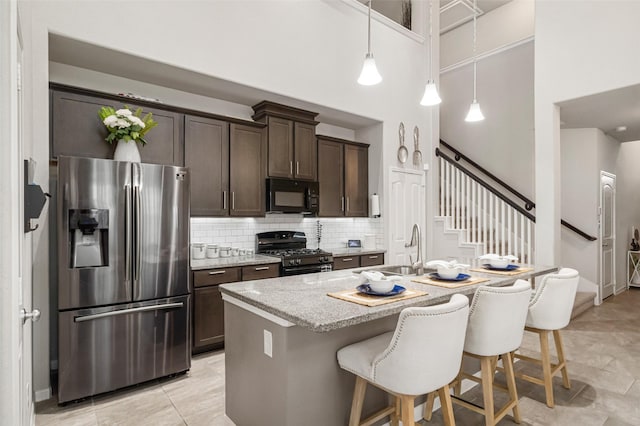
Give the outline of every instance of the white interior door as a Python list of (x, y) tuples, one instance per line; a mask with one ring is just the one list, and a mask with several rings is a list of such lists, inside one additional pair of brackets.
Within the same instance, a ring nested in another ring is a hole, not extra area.
[(24, 329), (21, 317), (21, 308), (31, 309), (31, 284), (23, 279), (23, 274), (30, 262), (25, 261), (23, 249), (30, 246), (23, 243), (31, 240), (24, 237), (23, 229), (23, 191), (22, 99), (20, 87), (20, 69), (22, 58), (22, 49), (18, 26), (17, 1), (0, 1), (0, 28), (2, 32), (0, 39), (0, 141), (0, 198), (3, 204), (0, 214), (0, 365), (4, 366), (0, 379), (0, 424), (30, 425), (34, 423), (31, 383), (31, 323)]
[(608, 172), (601, 171), (600, 184), (600, 209), (599, 228), (601, 246), (600, 247), (600, 292), (602, 299), (606, 298), (614, 293), (616, 283), (615, 278), (615, 240), (616, 236), (615, 223), (616, 213), (615, 208), (616, 176)]
[(388, 254), (388, 264), (410, 265), (409, 254), (416, 258), (416, 248), (406, 248), (405, 244), (410, 241), (413, 224), (418, 224), (422, 231), (421, 242), (423, 262), (425, 257), (425, 232), (425, 195), (424, 172), (392, 168), (388, 196), (390, 200), (389, 220), (390, 238), (391, 242)]

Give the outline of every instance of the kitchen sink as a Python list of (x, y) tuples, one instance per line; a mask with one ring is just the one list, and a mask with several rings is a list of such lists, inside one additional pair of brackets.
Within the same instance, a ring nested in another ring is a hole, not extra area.
[(407, 266), (403, 265), (401, 266), (396, 265), (392, 266), (382, 266), (373, 268), (365, 269), (368, 271), (376, 271), (388, 276), (391, 275), (415, 275), (415, 272), (411, 266)]

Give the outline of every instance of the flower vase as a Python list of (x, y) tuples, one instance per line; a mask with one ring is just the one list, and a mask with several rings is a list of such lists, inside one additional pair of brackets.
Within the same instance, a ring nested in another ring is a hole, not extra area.
[(136, 142), (132, 140), (131, 141), (127, 141), (123, 139), (120, 139), (117, 144), (114, 154), (114, 160), (118, 161), (135, 162), (141, 162), (140, 154)]

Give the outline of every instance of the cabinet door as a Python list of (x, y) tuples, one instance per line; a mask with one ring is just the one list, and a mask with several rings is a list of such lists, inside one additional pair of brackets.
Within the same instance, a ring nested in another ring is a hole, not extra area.
[(268, 117), (268, 176), (278, 178), (293, 178), (293, 171), (294, 167), (293, 160), (293, 152), (294, 147), (293, 142), (293, 121), (274, 117)]
[(218, 286), (212, 286), (194, 289), (194, 323), (193, 334), (194, 348), (198, 348), (224, 342), (224, 306), (221, 293)]
[(344, 194), (343, 190), (344, 186), (343, 174), (344, 164), (343, 144), (338, 142), (330, 141), (318, 139), (318, 170), (319, 192), (319, 210), (318, 215), (324, 217), (336, 217), (344, 215)]
[(272, 264), (256, 265), (246, 266), (242, 268), (242, 280), (245, 281), (263, 279), (270, 278), (274, 278), (279, 276), (279, 271), (280, 263)]
[(265, 170), (265, 152), (264, 129), (236, 124), (230, 124), (230, 189), (231, 193), (230, 216), (263, 216), (265, 212), (265, 181), (266, 177)]
[[(51, 157), (56, 158), (60, 155), (112, 159), (116, 144), (111, 145), (105, 141), (108, 132), (98, 116), (99, 109), (103, 106), (111, 106), (117, 109), (123, 108), (125, 103), (95, 96), (84, 95), (56, 90), (51, 90)], [(149, 163), (184, 166), (184, 161), (182, 144), (183, 124), (183, 114), (143, 106), (143, 115), (151, 111), (154, 120), (158, 122), (157, 126), (149, 131), (145, 138), (148, 143), (144, 146), (138, 144), (142, 162)], [(133, 102), (126, 102), (130, 109), (135, 110), (138, 106)]]
[(317, 177), (317, 142), (315, 132), (315, 126), (303, 123), (296, 122), (294, 125), (294, 153), (295, 157), (294, 168), (294, 176), (296, 179), (316, 181)]
[(334, 261), (333, 270), (338, 270), (355, 268), (360, 267), (360, 256), (356, 255), (354, 256), (334, 257)]
[(361, 255), (360, 258), (360, 266), (362, 267), (369, 266), (373, 266), (380, 265), (384, 264), (384, 254), (382, 253), (370, 253), (372, 254)]
[(345, 172), (345, 208), (346, 216), (352, 216), (364, 217), (368, 216), (368, 150), (366, 147), (348, 144), (345, 144), (344, 150)]
[(229, 176), (229, 124), (223, 121), (193, 116), (185, 116), (185, 165), (191, 169), (191, 216), (228, 216)]

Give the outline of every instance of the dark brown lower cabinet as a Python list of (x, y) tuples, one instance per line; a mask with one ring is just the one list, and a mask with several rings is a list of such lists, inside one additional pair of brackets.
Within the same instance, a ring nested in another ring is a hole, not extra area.
[(224, 305), (219, 287), (219, 284), (277, 277), (279, 276), (279, 263), (251, 265), (244, 266), (193, 271), (194, 296), (193, 301), (193, 345), (192, 352), (197, 353), (219, 348), (224, 345)]
[(218, 285), (208, 287), (194, 289), (194, 327), (193, 331), (194, 351), (199, 350), (217, 345), (221, 346), (224, 341), (224, 306), (221, 293)]
[(384, 255), (383, 251), (378, 253), (371, 253), (359, 255), (346, 255), (338, 256), (334, 255), (334, 261), (333, 270), (338, 270), (362, 267), (382, 265), (384, 264)]

